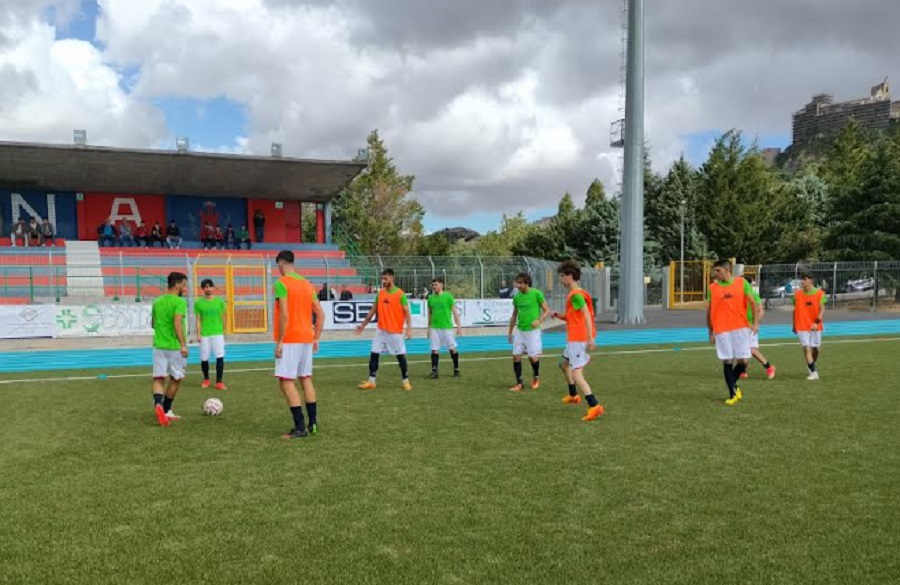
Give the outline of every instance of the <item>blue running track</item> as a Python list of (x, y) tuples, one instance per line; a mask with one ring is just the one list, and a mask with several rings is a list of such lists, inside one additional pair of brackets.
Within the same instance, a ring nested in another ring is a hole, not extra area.
[[(61, 351), (0, 352), (0, 373), (85, 369), (105, 369), (125, 367), (149, 367), (152, 351), (148, 348), (105, 348)], [(599, 345), (605, 347), (651, 345), (673, 345), (708, 342), (707, 330), (703, 328), (684, 328), (604, 331), (600, 328)], [(900, 319), (890, 320), (831, 322), (826, 325), (826, 333), (828, 337), (896, 335), (900, 333)], [(228, 363), (273, 361), (274, 344), (269, 343), (228, 344), (227, 357)], [(367, 340), (323, 342), (317, 358), (363, 358), (369, 355), (371, 342)], [(471, 353), (509, 351), (510, 347), (504, 335), (463, 337), (459, 340), (461, 352)], [(764, 325), (760, 332), (760, 340), (794, 339), (790, 325)], [(406, 344), (410, 355), (427, 355), (431, 350), (426, 338), (416, 338)], [(544, 350), (561, 350), (565, 344), (565, 336), (561, 333), (544, 334)], [(190, 362), (197, 362), (197, 348), (193, 346)]]

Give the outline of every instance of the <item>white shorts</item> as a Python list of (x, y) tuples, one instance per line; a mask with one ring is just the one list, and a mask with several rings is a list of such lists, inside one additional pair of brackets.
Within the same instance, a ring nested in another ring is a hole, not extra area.
[(797, 333), (800, 342), (802, 347), (807, 347), (816, 348), (821, 347), (822, 341), (822, 333), (821, 329), (816, 331), (802, 331)]
[(225, 358), (225, 342), (224, 335), (216, 335), (214, 336), (210, 336), (202, 337), (200, 341), (200, 358), (201, 362), (205, 362), (209, 360), (211, 354), (218, 358)]
[(748, 328), (743, 328), (719, 334), (715, 336), (715, 342), (717, 354), (720, 360), (749, 359), (752, 357), (750, 338), (752, 331)]
[(431, 352), (436, 352), (444, 348), (454, 351), (457, 349), (457, 343), (454, 329), (432, 329), (430, 332)]
[(519, 356), (527, 354), (531, 358), (539, 358), (542, 354), (542, 339), (540, 330), (525, 331), (525, 332), (515, 329), (513, 336), (513, 356)]
[(294, 380), (298, 378), (307, 378), (312, 376), (313, 368), (313, 344), (309, 343), (285, 343), (282, 347), (282, 357), (276, 360), (274, 377), (285, 380)]
[(758, 349), (759, 347), (759, 340), (758, 333), (754, 333), (751, 329), (750, 332), (750, 345), (751, 349)]
[(563, 356), (568, 363), (570, 368), (574, 370), (582, 369), (590, 363), (591, 359), (587, 349), (588, 344), (585, 342), (568, 342), (564, 351)]
[(153, 375), (154, 379), (161, 379), (169, 376), (175, 380), (181, 380), (185, 378), (186, 360), (181, 354), (180, 350), (162, 350), (155, 348), (153, 350)]
[(403, 334), (394, 334), (388, 333), (380, 329), (378, 329), (372, 342), (371, 353), (382, 354), (387, 353), (391, 355), (406, 355), (406, 351), (405, 340)]

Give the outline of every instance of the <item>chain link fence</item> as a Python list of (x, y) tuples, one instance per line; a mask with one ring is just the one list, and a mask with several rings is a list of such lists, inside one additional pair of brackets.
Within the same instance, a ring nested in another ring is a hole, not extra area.
[(805, 274), (811, 275), (817, 285), (827, 292), (830, 309), (900, 312), (900, 261), (883, 262), (851, 262), (783, 264), (777, 265), (761, 265), (756, 268), (760, 296), (765, 300), (767, 307), (777, 309), (784, 306), (790, 306), (792, 293), (800, 286), (800, 279)]

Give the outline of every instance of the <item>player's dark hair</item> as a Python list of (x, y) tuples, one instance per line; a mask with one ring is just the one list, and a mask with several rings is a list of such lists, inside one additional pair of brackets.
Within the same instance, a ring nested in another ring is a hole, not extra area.
[(293, 252), (289, 250), (281, 250), (276, 257), (276, 263), (281, 262), (285, 262), (291, 264), (293, 264), (295, 260), (295, 257)]
[(724, 268), (730, 271), (734, 270), (733, 269), (731, 261), (726, 259), (722, 259), (715, 262), (713, 266), (715, 268)]
[(207, 279), (203, 279), (201, 282), (201, 289), (207, 287), (207, 286), (211, 287), (215, 287), (213, 280), (208, 278)]
[(801, 276), (801, 280), (805, 280), (807, 279), (813, 281), (815, 280), (812, 274), (808, 273), (803, 273)]
[(432, 281), (432, 283), (439, 283), (443, 285), (445, 284), (444, 281), (445, 280), (441, 277), (435, 277)]
[(581, 268), (579, 263), (572, 259), (562, 261), (558, 268), (558, 274), (570, 276), (576, 281), (581, 281)]
[(525, 272), (521, 272), (516, 277), (516, 282), (520, 282), (527, 285), (527, 286), (531, 287), (533, 283), (531, 275)]
[(183, 282), (187, 281), (187, 277), (184, 273), (176, 272), (172, 272), (168, 275), (167, 282), (168, 288), (171, 289)]
[(390, 276), (392, 277), (396, 275), (392, 269), (384, 269), (386, 270), (382, 271), (381, 276)]

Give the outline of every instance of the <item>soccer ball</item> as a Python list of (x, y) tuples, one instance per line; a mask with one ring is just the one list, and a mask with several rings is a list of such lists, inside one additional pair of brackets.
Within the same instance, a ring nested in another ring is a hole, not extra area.
[(212, 416), (216, 416), (220, 414), (223, 410), (224, 406), (221, 400), (217, 398), (209, 398), (204, 402), (202, 411), (204, 415)]

